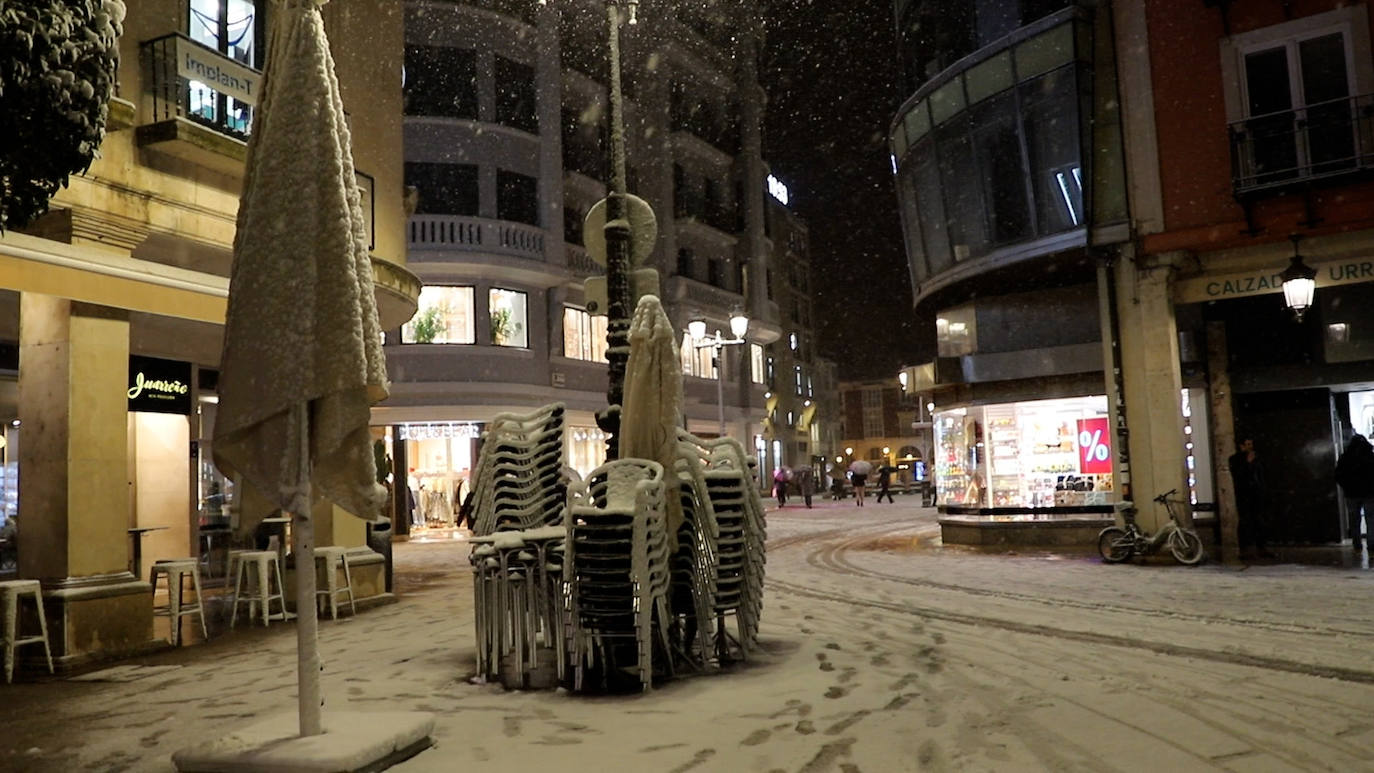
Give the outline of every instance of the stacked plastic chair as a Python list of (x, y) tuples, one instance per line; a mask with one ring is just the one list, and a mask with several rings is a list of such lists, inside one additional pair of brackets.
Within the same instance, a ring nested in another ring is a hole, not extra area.
[[(744, 659), (756, 645), (762, 606), (765, 555), (766, 525), (759, 490), (743, 447), (732, 438), (700, 441), (707, 455), (708, 463), (704, 476), (718, 534), (716, 549), (717, 564), (714, 609), (717, 619), (717, 636), (716, 656), (721, 661), (732, 659), (737, 654)], [(732, 651), (725, 621), (727, 614), (735, 617), (737, 635), (733, 641), (738, 651)]]
[(619, 656), (628, 644), (634, 644), (636, 673), (644, 691), (651, 690), (653, 674), (653, 651), (657, 647), (665, 654), (664, 667), (672, 673), (671, 649), (668, 634), (669, 554), (664, 495), (664, 469), (656, 462), (639, 459), (622, 459), (597, 467), (586, 480), (570, 487), (564, 569), (569, 591), (575, 689), (582, 689), (586, 671), (597, 668), (604, 679), (622, 665)]
[(672, 558), (671, 608), (676, 618), (674, 632), (685, 660), (694, 667), (703, 667), (711, 661), (716, 588), (718, 527), (705, 478), (709, 456), (700, 439), (679, 429), (678, 440), (678, 456), (675, 466), (679, 481), (684, 520), (678, 532), (677, 549)]
[(563, 457), (564, 405), (556, 402), (527, 415), (499, 414), (488, 427), (474, 479), (474, 549), (470, 557), (474, 576), (475, 617), (478, 674), (487, 679), (502, 677), (502, 660), (507, 660), (519, 686), (527, 684), (530, 673), (539, 665), (539, 649), (553, 648), (559, 679), (566, 661), (564, 612), (566, 603), (562, 575), (562, 546), (567, 485)]

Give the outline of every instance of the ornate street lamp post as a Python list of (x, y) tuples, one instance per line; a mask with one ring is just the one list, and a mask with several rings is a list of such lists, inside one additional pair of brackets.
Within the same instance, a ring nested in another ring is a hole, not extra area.
[(730, 317), (730, 326), (733, 339), (724, 339), (718, 329), (712, 338), (706, 336), (706, 321), (702, 319), (691, 320), (688, 325), (688, 330), (696, 349), (709, 348), (713, 349), (713, 364), (716, 370), (719, 424), (719, 437), (726, 437), (726, 424), (724, 406), (724, 373), (721, 355), (724, 347), (734, 345), (741, 345), (747, 342), (744, 337), (747, 332), (750, 320), (742, 313), (736, 313)]
[(1294, 248), (1290, 264), (1281, 274), (1282, 285), (1286, 306), (1293, 311), (1297, 321), (1301, 321), (1306, 310), (1312, 306), (1314, 300), (1316, 271), (1305, 264), (1298, 250), (1301, 235), (1291, 235)]

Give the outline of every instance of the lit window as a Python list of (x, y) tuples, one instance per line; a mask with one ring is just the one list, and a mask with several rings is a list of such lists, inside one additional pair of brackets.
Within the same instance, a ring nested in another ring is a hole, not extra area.
[(762, 345), (750, 343), (751, 379), (752, 383), (759, 384), (765, 383), (765, 374), (764, 349)]
[(702, 378), (717, 378), (713, 361), (713, 348), (708, 346), (699, 348), (695, 347), (690, 333), (684, 333), (680, 350), (682, 370), (684, 375)]
[(574, 359), (599, 362), (606, 362), (606, 341), (608, 317), (591, 315), (585, 310), (569, 306), (564, 309), (563, 321), (564, 343), (564, 356)]
[(489, 313), (493, 345), (523, 348), (528, 347), (527, 322), (527, 296), (523, 292), (494, 288), (489, 291)]
[(427, 286), (422, 288), (418, 301), (418, 310), (414, 317), (401, 328), (401, 343), (442, 344), (475, 344), (475, 328), (473, 319), (474, 291), (473, 287), (457, 287)]

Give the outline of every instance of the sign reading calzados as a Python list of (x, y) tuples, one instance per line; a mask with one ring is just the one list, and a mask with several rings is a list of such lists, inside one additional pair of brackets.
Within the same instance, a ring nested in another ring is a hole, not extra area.
[(261, 76), (258, 72), (189, 39), (178, 36), (175, 40), (175, 48), (177, 72), (180, 77), (205, 83), (218, 92), (250, 105), (257, 105)]
[[(1275, 271), (1261, 270), (1180, 279), (1175, 286), (1175, 300), (1182, 303), (1199, 302), (1282, 292), (1282, 267)], [(1374, 281), (1374, 259), (1355, 259), (1349, 260), (1315, 264), (1317, 272), (1316, 284), (1318, 288), (1346, 284)]]

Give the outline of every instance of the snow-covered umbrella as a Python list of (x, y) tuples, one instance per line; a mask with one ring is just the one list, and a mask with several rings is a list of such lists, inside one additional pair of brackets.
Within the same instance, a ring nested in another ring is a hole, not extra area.
[(865, 460), (855, 460), (848, 468), (851, 473), (865, 476), (871, 473), (873, 466), (871, 463)]
[[(675, 468), (677, 431), (681, 424), (683, 398), (681, 365), (675, 331), (657, 296), (645, 295), (639, 299), (630, 326), (630, 351), (626, 372), (620, 432), (620, 458), (639, 458), (657, 461), (670, 471)], [(674, 545), (683, 518), (675, 474), (665, 477), (669, 490), (665, 491), (669, 540)]]
[(319, 7), (328, 0), (287, 0), (277, 4), (263, 94), (251, 137), (237, 224), (213, 448), (216, 463), (225, 473), (234, 473), (292, 515), (296, 563), (301, 737), (321, 734), (313, 532), (310, 503), (313, 484), (326, 498), (358, 516), (375, 517), (385, 501), (385, 490), (377, 484), (369, 431), (370, 406), (388, 394), (367, 242), (340, 93)]

